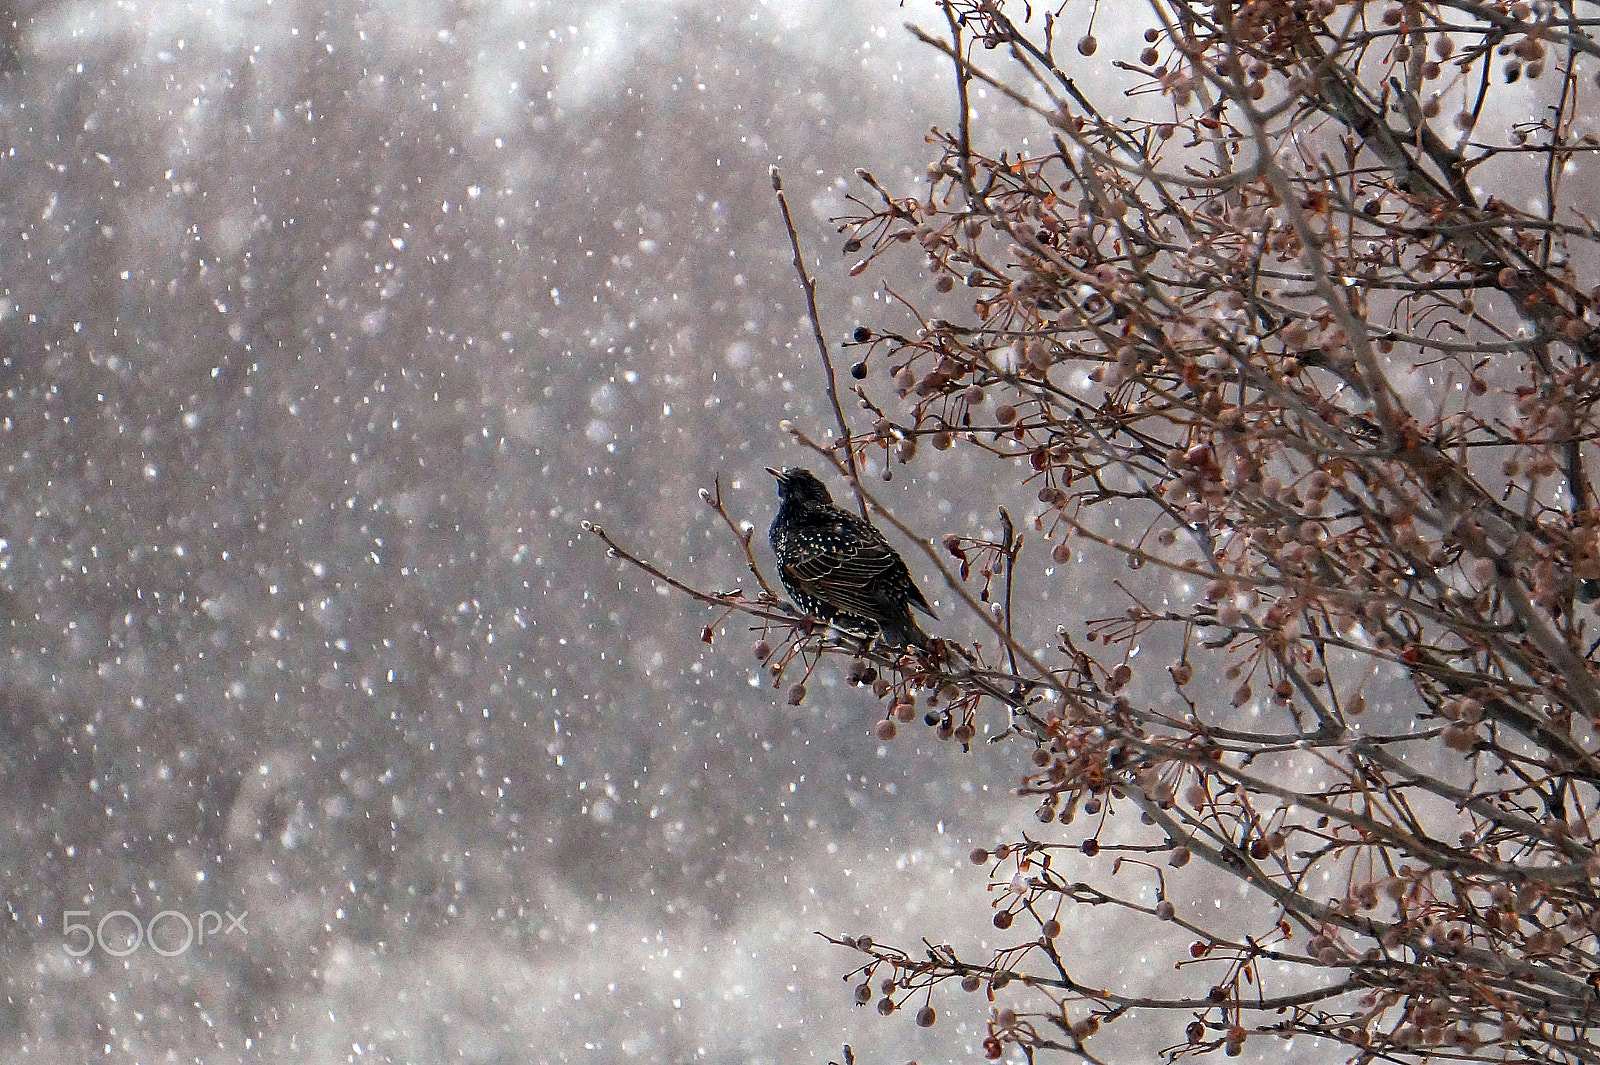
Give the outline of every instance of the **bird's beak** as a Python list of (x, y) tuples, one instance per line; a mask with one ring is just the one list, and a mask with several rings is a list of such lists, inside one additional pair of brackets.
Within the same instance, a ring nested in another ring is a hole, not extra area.
[(766, 471), (781, 482), (785, 480), (785, 475), (783, 471), (770, 467), (766, 467)]

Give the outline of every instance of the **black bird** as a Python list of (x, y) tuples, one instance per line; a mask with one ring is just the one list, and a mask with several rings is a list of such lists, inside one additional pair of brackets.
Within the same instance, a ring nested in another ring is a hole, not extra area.
[(768, 532), (783, 586), (800, 608), (853, 634), (878, 637), (895, 648), (909, 644), (928, 649), (932, 641), (912, 617), (911, 607), (938, 618), (913, 581), (904, 561), (873, 524), (835, 506), (825, 485), (807, 469), (768, 469), (777, 479), (781, 505)]

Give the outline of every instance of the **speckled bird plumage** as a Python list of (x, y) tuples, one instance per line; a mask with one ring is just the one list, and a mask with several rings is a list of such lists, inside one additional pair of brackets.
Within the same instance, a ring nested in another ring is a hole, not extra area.
[(880, 637), (887, 645), (929, 647), (931, 640), (911, 616), (913, 606), (932, 617), (937, 616), (913, 581), (903, 559), (876, 528), (862, 518), (834, 506), (826, 486), (806, 469), (768, 470), (777, 478), (780, 506), (768, 532), (783, 586), (798, 607), (855, 634)]

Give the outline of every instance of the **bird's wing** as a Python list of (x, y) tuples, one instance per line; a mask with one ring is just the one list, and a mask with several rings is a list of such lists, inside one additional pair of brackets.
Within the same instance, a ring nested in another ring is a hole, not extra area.
[(898, 564), (903, 568), (904, 563), (877, 531), (868, 526), (847, 527), (842, 521), (817, 526), (794, 538), (783, 573), (789, 583), (844, 613), (866, 618), (875, 618), (883, 612), (879, 580)]

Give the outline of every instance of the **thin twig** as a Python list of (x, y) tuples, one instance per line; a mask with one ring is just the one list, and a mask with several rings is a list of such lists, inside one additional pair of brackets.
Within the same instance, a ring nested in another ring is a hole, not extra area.
[(958, 104), (958, 143), (960, 158), (960, 170), (958, 177), (966, 196), (968, 206), (973, 208), (978, 197), (973, 178), (974, 169), (971, 158), (969, 84), (968, 65), (961, 59), (961, 26), (950, 4), (946, 3), (943, 8), (952, 38), (951, 52), (955, 67)]
[[(1002, 552), (1005, 566), (1004, 579), (1004, 598), (1005, 626), (1008, 634), (1012, 634), (1012, 608), (1015, 562), (1021, 546), (1020, 541), (1016, 538), (1013, 520), (1005, 507), (999, 507), (1003, 529)], [(1014, 675), (1018, 673), (1016, 655), (1008, 642), (1006, 647), (1011, 670)]]
[(586, 520), (581, 523), (581, 528), (598, 538), (607, 545), (609, 553), (636, 567), (673, 588), (701, 602), (722, 607), (734, 607), (745, 613), (770, 621), (793, 623), (798, 619), (793, 615), (765, 605), (765, 600), (751, 600), (736, 592), (704, 592), (673, 577), (653, 564), (618, 544), (603, 527)]
[(751, 544), (755, 528), (742, 529), (727, 511), (723, 503), (719, 476), (714, 479), (713, 491), (701, 490), (701, 499), (716, 512), (739, 540), (744, 550), (749, 568), (767, 596), (776, 599), (780, 598), (764, 577), (754, 557)]
[(780, 171), (774, 166), (769, 171), (793, 253), (793, 263), (799, 276), (806, 299), (807, 313), (825, 370), (827, 395), (835, 416), (840, 435), (839, 445), (844, 451), (849, 480), (863, 518), (867, 518), (867, 507), (859, 491), (860, 479), (851, 442), (851, 436), (838, 396), (836, 376), (828, 346), (822, 330), (816, 300), (816, 283), (805, 267), (803, 254), (788, 202), (783, 190)]

